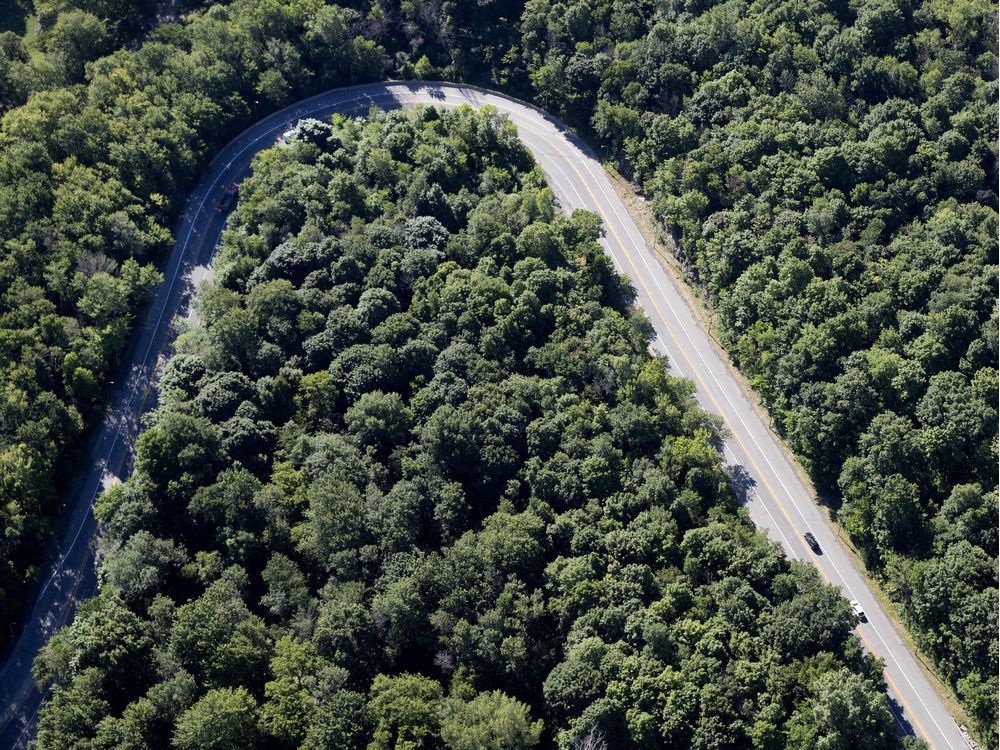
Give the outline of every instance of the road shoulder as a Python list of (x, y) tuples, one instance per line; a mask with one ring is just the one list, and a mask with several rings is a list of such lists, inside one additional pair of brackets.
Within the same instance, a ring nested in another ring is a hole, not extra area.
[[(775, 428), (772, 417), (758, 394), (744, 375), (734, 364), (728, 352), (715, 335), (713, 310), (707, 299), (692, 285), (675, 253), (676, 241), (655, 217), (649, 201), (639, 194), (631, 183), (606, 162), (602, 161), (602, 166), (616, 192), (635, 221), (646, 243), (654, 250), (654, 254), (670, 280), (686, 302), (700, 327), (707, 332), (719, 357), (740, 388), (743, 395), (773, 436), (780, 450), (810, 494), (827, 521), (837, 534), (838, 540), (856, 569), (876, 597), (918, 665), (940, 699), (959, 725), (971, 726), (971, 722), (953, 690), (929, 662), (928, 658), (918, 646), (897, 605), (888, 595), (879, 582), (870, 575), (858, 552), (828, 506), (818, 501), (818, 493), (811, 479), (790, 447)], [(981, 747), (987, 747), (979, 736), (971, 735)]]

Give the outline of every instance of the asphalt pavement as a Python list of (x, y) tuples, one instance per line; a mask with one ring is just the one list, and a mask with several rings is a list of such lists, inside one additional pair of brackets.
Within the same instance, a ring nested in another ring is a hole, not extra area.
[[(699, 324), (678, 281), (646, 241), (597, 158), (564, 125), (528, 104), (471, 86), (426, 82), (368, 84), (333, 90), (302, 101), (260, 120), (222, 149), (189, 199), (164, 271), (164, 281), (136, 332), (104, 424), (95, 439), (93, 450), (29, 619), (0, 668), (0, 747), (23, 748), (32, 736), (43, 696), (31, 677), (31, 660), (52, 634), (71, 620), (78, 604), (96, 591), (95, 553), (97, 529), (91, 507), (102, 488), (127, 476), (142, 413), (155, 402), (155, 379), (169, 353), (196, 283), (209, 263), (226, 222), (225, 189), (245, 178), (254, 154), (270, 146), (298, 119), (344, 114), (365, 114), (371, 106), (388, 109), (424, 104), (440, 106), (492, 106), (509, 117), (546, 175), (564, 210), (587, 209), (602, 216), (607, 234), (602, 242), (619, 270), (632, 280), (639, 302), (656, 330), (653, 350), (668, 357), (671, 371), (696, 383), (696, 397), (705, 409), (721, 416), (731, 435), (723, 450), (754, 523), (782, 546), (789, 557), (812, 563), (824, 579), (841, 588), (848, 599), (859, 600), (868, 617), (856, 630), (867, 649), (884, 660), (889, 702), (901, 732), (915, 732), (937, 750), (962, 750), (969, 746), (929, 680), (891, 622), (770, 429), (746, 397), (719, 346)], [(816, 536), (822, 553), (813, 552), (802, 537), (807, 530)]]

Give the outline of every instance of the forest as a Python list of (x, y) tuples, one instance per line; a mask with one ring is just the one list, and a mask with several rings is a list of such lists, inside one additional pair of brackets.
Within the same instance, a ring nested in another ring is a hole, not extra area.
[(591, 132), (625, 174), (641, 185), (657, 216), (674, 237), (689, 276), (714, 309), (717, 334), (770, 410), (774, 423), (804, 465), (868, 566), (902, 610), (918, 642), (951, 684), (991, 745), (996, 747), (998, 654), (997, 529), (998, 322), (997, 313), (997, 43), (995, 7), (988, 3), (896, 0), (756, 3), (527, 3), (519, 27), (519, 57), (537, 102)]
[(529, 748), (537, 746), (739, 748), (900, 747), (884, 697), (880, 662), (861, 653), (851, 607), (808, 566), (789, 562), (740, 512), (711, 441), (715, 423), (693, 401), (689, 382), (671, 377), (647, 349), (651, 328), (597, 242), (601, 224), (592, 214), (556, 215), (551, 192), (511, 126), (493, 112), (421, 110), (305, 124), (291, 143), (259, 154), (222, 242), (215, 280), (198, 295), (203, 325), (183, 334), (161, 384), (161, 401), (141, 439), (134, 476), (101, 497), (97, 511), (106, 531), (100, 590), (36, 661), (36, 677), (54, 688), (40, 719), (36, 748)]
[(160, 278), (157, 270), (187, 191), (218, 146), (256, 118), (313, 91), (384, 77), (443, 78), (481, 83), (533, 101), (574, 126), (647, 196), (694, 285), (712, 308), (719, 338), (763, 399), (780, 431), (927, 654), (958, 696), (988, 744), (996, 747), (997, 686), (997, 40), (995, 8), (983, 0), (581, 0), (569, 3), (546, 0), (359, 0), (332, 5), (319, 0), (177, 2), (178, 17), (162, 19), (150, 0), (0, 0), (0, 357), (0, 528), (0, 640), (9, 636), (37, 574), (72, 472), (99, 417), (134, 320)]
[[(65, 467), (78, 465), (87, 448), (86, 429), (100, 418), (108, 385), (128, 341), (134, 319), (161, 279), (157, 265), (173, 241), (171, 231), (192, 184), (215, 151), (256, 117), (318, 89), (380, 77), (386, 61), (376, 44), (347, 34), (346, 12), (335, 6), (245, 2), (210, 9), (188, 25), (164, 24), (137, 49), (102, 54), (146, 25), (155, 3), (83, 1), (35, 3), (44, 31), (33, 40), (8, 29), (0, 35), (0, 130), (0, 357), (0, 498), (0, 634), (6, 639), (30, 589), (73, 473)], [(83, 39), (88, 28), (107, 41), (107, 47)]]

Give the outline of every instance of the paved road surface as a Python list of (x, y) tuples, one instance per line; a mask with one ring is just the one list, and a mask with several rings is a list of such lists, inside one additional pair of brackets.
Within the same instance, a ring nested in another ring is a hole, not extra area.
[[(225, 187), (244, 178), (254, 153), (271, 145), (296, 119), (342, 113), (365, 113), (370, 107), (393, 108), (416, 104), (493, 106), (510, 117), (547, 176), (564, 209), (585, 208), (603, 216), (607, 232), (604, 244), (620, 271), (630, 277), (658, 336), (652, 347), (669, 358), (672, 371), (696, 382), (698, 399), (705, 408), (722, 416), (732, 435), (725, 447), (725, 458), (747, 483), (746, 504), (755, 523), (783, 546), (788, 556), (814, 564), (826, 580), (842, 588), (847, 598), (859, 600), (870, 618), (857, 631), (867, 648), (885, 660), (890, 703), (902, 731), (917, 733), (938, 750), (961, 750), (968, 747), (952, 718), (891, 624), (769, 430), (747, 401), (714, 342), (699, 326), (673, 278), (645, 242), (598, 161), (581, 142), (556, 121), (529, 105), (472, 87), (429, 83), (388, 84), (380, 83), (335, 90), (304, 100), (255, 124), (223, 149), (192, 196), (177, 231), (177, 240), (165, 270), (165, 280), (143, 322), (104, 427), (97, 437), (90, 466), (57, 550), (57, 555), (26, 627), (0, 670), (0, 747), (22, 747), (31, 736), (42, 697), (30, 678), (30, 661), (51, 634), (71, 619), (78, 602), (95, 591), (93, 499), (103, 485), (127, 474), (140, 415), (148, 405), (152, 380), (173, 340), (178, 312), (184, 310), (194, 282), (210, 259), (228, 213), (222, 204)], [(817, 537), (823, 554), (813, 554), (801, 536), (808, 529)]]

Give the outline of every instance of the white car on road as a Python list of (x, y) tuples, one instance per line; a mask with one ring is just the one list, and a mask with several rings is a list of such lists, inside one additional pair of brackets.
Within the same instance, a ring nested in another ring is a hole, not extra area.
[(862, 622), (867, 622), (867, 618), (863, 608), (857, 600), (851, 600), (850, 603), (858, 618)]

